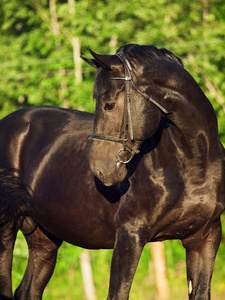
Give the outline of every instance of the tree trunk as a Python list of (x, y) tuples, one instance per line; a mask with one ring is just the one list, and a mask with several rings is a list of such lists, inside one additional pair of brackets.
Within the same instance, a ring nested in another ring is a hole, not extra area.
[(81, 48), (80, 39), (77, 37), (72, 37), (71, 41), (73, 48), (73, 57), (75, 70), (74, 75), (75, 73), (75, 81), (77, 84), (81, 83), (82, 79), (82, 74), (81, 61), (80, 57), (81, 53)]
[(164, 247), (164, 243), (162, 242), (155, 242), (150, 244), (151, 251), (152, 255), (154, 268), (155, 272), (156, 286), (159, 300), (168, 300), (169, 298), (169, 290), (167, 273), (166, 266), (165, 254)]
[[(81, 60), (80, 58), (81, 54), (81, 45), (80, 40), (79, 38), (75, 36), (71, 36), (70, 41), (72, 45), (73, 49), (73, 53), (74, 69), (75, 83), (77, 84), (81, 83), (82, 79), (82, 75)], [(75, 4), (74, 0), (68, 0), (68, 4), (70, 5), (70, 9), (69, 10), (70, 14), (71, 14), (75, 15), (76, 11), (75, 8)]]
[(60, 44), (60, 31), (58, 21), (56, 9), (56, 4), (55, 0), (49, 0), (50, 15), (51, 17), (52, 25), (52, 29), (54, 36), (55, 34), (56, 40), (56, 46), (58, 47)]
[(80, 255), (80, 260), (81, 268), (83, 279), (85, 292), (87, 300), (96, 300), (95, 289), (93, 281), (91, 265), (90, 260), (89, 250), (84, 250)]
[(111, 52), (114, 53), (115, 52), (117, 47), (118, 47), (118, 38), (116, 34), (113, 34), (111, 37), (109, 44), (110, 48), (111, 48)]

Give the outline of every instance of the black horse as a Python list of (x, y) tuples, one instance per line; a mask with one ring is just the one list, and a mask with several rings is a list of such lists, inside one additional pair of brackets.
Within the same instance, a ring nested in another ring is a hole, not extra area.
[[(41, 299), (43, 291), (53, 272), (58, 249), (64, 240), (72, 244), (91, 249), (114, 248), (111, 269), (108, 300), (127, 300), (135, 271), (144, 246), (148, 242), (169, 239), (180, 239), (186, 249), (187, 257), (187, 272), (189, 299), (210, 299), (210, 283), (216, 255), (221, 240), (221, 229), (220, 216), (224, 208), (224, 150), (218, 139), (217, 121), (211, 105), (197, 84), (184, 68), (181, 60), (165, 49), (158, 49), (152, 46), (127, 45), (119, 49), (117, 55), (98, 55), (92, 52), (94, 59), (83, 59), (98, 69), (94, 90), (94, 96), (97, 100), (95, 116), (88, 113), (52, 107), (42, 107), (26, 108), (13, 113), (0, 121), (0, 260), (0, 299), (12, 299), (11, 272), (13, 247), (18, 229), (23, 232), (29, 247), (29, 256), (27, 268), (23, 279), (15, 294), (13, 299)], [(90, 135), (94, 123), (94, 132)]]

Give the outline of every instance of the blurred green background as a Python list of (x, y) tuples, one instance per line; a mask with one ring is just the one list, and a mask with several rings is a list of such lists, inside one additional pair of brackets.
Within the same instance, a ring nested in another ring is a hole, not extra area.
[[(35, 0), (31, 1), (23, 0), (0, 0), (0, 118), (23, 106), (46, 104), (66, 107), (94, 112), (95, 104), (92, 98), (92, 89), (96, 71), (86, 64), (79, 58), (80, 54), (90, 57), (89, 48), (96, 52), (103, 54), (113, 54), (118, 47), (128, 43), (149, 44), (166, 48), (182, 58), (186, 68), (196, 80), (211, 102), (216, 112), (219, 126), (219, 137), (225, 146), (225, 50), (225, 0), (177, 0), (173, 1), (159, 0), (125, 0), (121, 1), (107, 0), (103, 1), (85, 0), (78, 1), (72, 0)], [(44, 294), (44, 300), (51, 299), (85, 299), (79, 256), (83, 250), (65, 243), (60, 249), (56, 270)], [(165, 250), (171, 295), (171, 299), (187, 298), (187, 288), (185, 270), (185, 252), (179, 241), (165, 241)], [(132, 287), (130, 299), (157, 299), (151, 254), (149, 244), (144, 250)], [(90, 251), (92, 268), (97, 299), (106, 299), (109, 275), (110, 262), (112, 250)], [(216, 262), (212, 285), (212, 299), (220, 300), (225, 299), (225, 231)], [(23, 275), (23, 271), (26, 265), (27, 250), (23, 237), (19, 234), (16, 245), (13, 269), (13, 282), (14, 288), (18, 285)], [(225, 221), (224, 216), (222, 220), (225, 228)]]

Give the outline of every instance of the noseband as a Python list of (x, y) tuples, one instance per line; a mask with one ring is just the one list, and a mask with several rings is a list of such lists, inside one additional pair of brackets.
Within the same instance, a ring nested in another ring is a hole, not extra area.
[[(135, 90), (150, 101), (160, 109), (164, 114), (168, 114), (168, 111), (164, 108), (155, 100), (145, 93), (141, 92), (136, 86), (133, 81), (131, 74), (132, 68), (126, 56), (121, 52), (116, 53), (122, 62), (124, 67), (125, 77), (112, 77), (111, 80), (125, 80), (125, 92), (124, 105), (123, 118), (119, 137), (110, 136), (96, 133), (92, 132), (89, 139), (97, 139), (120, 143), (124, 146), (116, 154), (117, 159), (121, 163), (126, 164), (130, 162), (134, 155), (139, 153), (139, 150), (134, 146), (134, 142), (133, 127), (131, 114), (130, 101), (130, 82)], [(129, 156), (128, 160), (123, 160), (120, 154), (122, 152), (128, 152)], [(128, 140), (128, 133), (129, 131), (130, 138), (133, 144), (130, 150), (127, 146)], [(124, 127), (124, 134), (122, 138), (122, 133)]]

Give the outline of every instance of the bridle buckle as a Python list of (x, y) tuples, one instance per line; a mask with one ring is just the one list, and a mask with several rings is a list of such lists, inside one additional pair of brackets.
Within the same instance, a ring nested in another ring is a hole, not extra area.
[[(121, 149), (116, 153), (116, 157), (119, 161), (121, 163), (126, 164), (130, 162), (133, 157), (132, 151), (130, 149), (126, 148), (123, 148)], [(120, 155), (119, 155), (122, 151), (127, 152), (128, 152), (130, 156), (128, 160), (124, 161)]]

